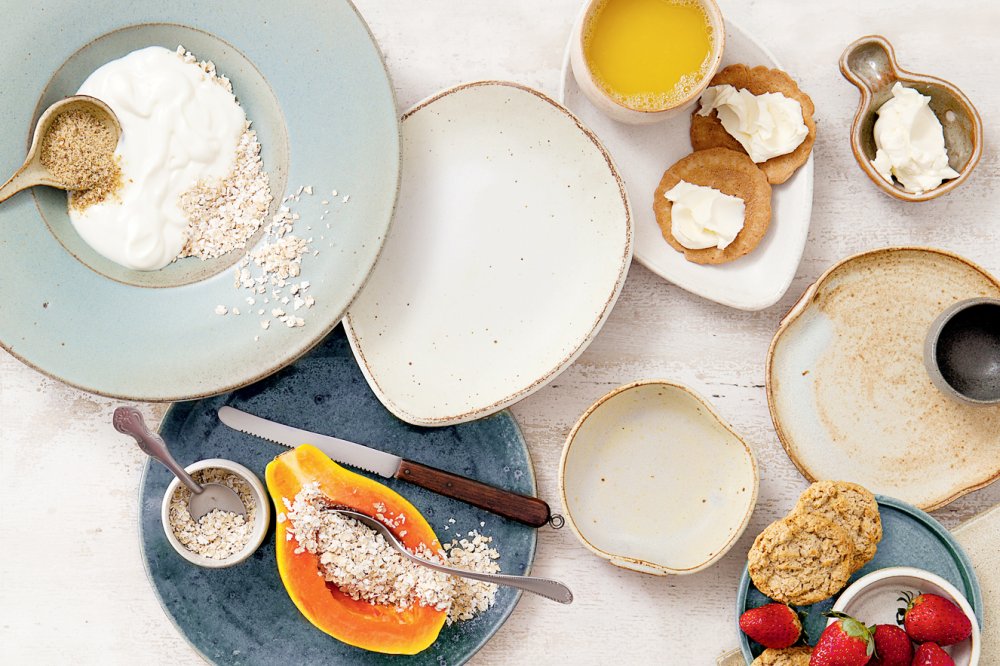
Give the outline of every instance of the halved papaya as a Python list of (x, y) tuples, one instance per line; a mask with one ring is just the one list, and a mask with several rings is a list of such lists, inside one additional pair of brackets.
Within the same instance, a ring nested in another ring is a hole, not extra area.
[[(390, 654), (415, 655), (435, 642), (446, 619), (446, 612), (416, 603), (400, 612), (394, 606), (374, 605), (364, 600), (353, 600), (319, 575), (319, 557), (308, 552), (294, 553), (299, 543), (286, 537), (287, 520), (276, 526), (276, 552), (279, 575), (291, 599), (307, 619), (319, 629), (345, 643), (367, 650)], [(320, 490), (335, 504), (351, 508), (369, 515), (380, 513), (393, 522), (401, 513), (406, 519), (397, 528), (390, 527), (399, 540), (414, 551), (423, 543), (434, 553), (440, 548), (436, 535), (421, 514), (404, 498), (386, 486), (343, 468), (312, 445), (302, 445), (275, 458), (266, 468), (266, 482), (278, 515), (287, 511), (282, 498), (292, 501), (305, 484), (318, 482)]]

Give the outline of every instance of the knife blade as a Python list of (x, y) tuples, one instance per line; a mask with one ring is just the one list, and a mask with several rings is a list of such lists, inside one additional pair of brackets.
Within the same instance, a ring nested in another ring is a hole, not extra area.
[(404, 459), (398, 456), (350, 441), (274, 422), (229, 406), (224, 406), (218, 409), (219, 419), (229, 428), (291, 448), (307, 443), (314, 445), (335, 461), (385, 477), (404, 480), (442, 495), (463, 501), (496, 514), (533, 527), (539, 527), (549, 522), (551, 515), (549, 507), (543, 500), (509, 491), (442, 470)]

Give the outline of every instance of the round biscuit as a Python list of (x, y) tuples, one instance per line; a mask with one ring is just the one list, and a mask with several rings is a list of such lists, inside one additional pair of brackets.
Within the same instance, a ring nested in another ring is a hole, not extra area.
[(840, 525), (851, 537), (856, 551), (852, 566), (852, 571), (857, 571), (873, 558), (882, 537), (882, 528), (878, 504), (874, 495), (863, 486), (845, 481), (819, 481), (812, 484), (800, 497), (793, 512), (806, 512), (824, 517)]
[(748, 567), (750, 576), (758, 590), (774, 600), (794, 605), (808, 605), (831, 597), (843, 588), (852, 573), (851, 565), (854, 559), (854, 549), (852, 540), (845, 530), (830, 520), (813, 514), (794, 513), (773, 523), (758, 535), (748, 554)]
[[(719, 71), (710, 82), (710, 86), (729, 84), (738, 89), (746, 89), (756, 95), (775, 92), (798, 101), (802, 109), (803, 121), (808, 131), (807, 136), (797, 148), (789, 153), (771, 158), (757, 165), (763, 170), (771, 184), (782, 184), (801, 166), (807, 161), (815, 142), (816, 124), (814, 119), (815, 107), (810, 97), (800, 89), (795, 81), (784, 71), (759, 66), (752, 68), (744, 64), (733, 64)], [(691, 145), (695, 151), (715, 147), (724, 147), (744, 153), (745, 149), (723, 126), (715, 110), (706, 116), (697, 115), (701, 104), (697, 104), (692, 114), (690, 130)]]
[(751, 666), (808, 666), (812, 652), (811, 647), (802, 646), (782, 649), (767, 648), (752, 662)]
[[(682, 252), (686, 260), (699, 264), (720, 264), (734, 260), (751, 252), (764, 238), (771, 220), (771, 187), (764, 174), (745, 153), (723, 148), (712, 148), (691, 153), (669, 167), (664, 173), (654, 194), (653, 208), (657, 223), (666, 242), (677, 251)], [(672, 202), (663, 195), (682, 180), (697, 185), (714, 188), (725, 194), (738, 197), (744, 201), (744, 225), (732, 243), (722, 249), (715, 247), (692, 250), (681, 245), (674, 237), (671, 227)]]

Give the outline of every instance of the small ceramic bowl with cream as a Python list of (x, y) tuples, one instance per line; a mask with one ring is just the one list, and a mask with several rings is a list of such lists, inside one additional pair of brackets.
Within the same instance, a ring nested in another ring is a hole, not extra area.
[[(180, 556), (192, 564), (206, 568), (226, 568), (243, 562), (259, 548), (267, 534), (271, 515), (269, 495), (259, 478), (245, 466), (226, 459), (204, 459), (184, 468), (199, 483), (222, 483), (234, 489), (244, 502), (247, 513), (242, 525), (233, 521), (231, 516), (204, 516), (198, 524), (193, 522), (187, 510), (187, 498), (190, 494), (177, 477), (173, 479), (166, 489), (161, 507), (161, 520), (167, 540)], [(200, 538), (206, 543), (192, 545)]]
[(757, 500), (758, 468), (751, 449), (703, 398), (684, 386), (665, 381), (647, 380), (625, 385), (604, 396), (585, 412), (569, 434), (562, 455), (559, 473), (560, 490), (568, 524), (586, 548), (618, 567), (653, 575), (688, 574), (702, 570), (719, 560), (736, 542), (745, 529)]
[[(980, 661), (981, 643), (979, 622), (972, 607), (963, 595), (953, 585), (943, 578), (926, 570), (910, 567), (889, 567), (872, 572), (858, 579), (842, 592), (831, 609), (859, 619), (867, 625), (884, 624), (896, 625), (898, 610), (906, 605), (900, 600), (904, 592), (915, 596), (923, 593), (941, 596), (956, 604), (971, 621), (972, 633), (970, 637), (956, 644), (944, 647), (954, 661), (956, 666), (976, 666)], [(834, 622), (836, 618), (831, 618), (829, 622)]]
[(966, 180), (981, 157), (983, 140), (982, 120), (971, 101), (954, 85), (942, 79), (906, 71), (899, 67), (892, 46), (884, 37), (874, 35), (861, 38), (847, 47), (840, 59), (841, 73), (860, 90), (861, 98), (851, 129), (851, 146), (859, 166), (881, 190), (898, 199), (906, 201), (926, 201), (950, 192)]
[(691, 107), (717, 71), (724, 50), (725, 24), (715, 0), (589, 0), (584, 6), (574, 26), (569, 48), (570, 64), (580, 89), (597, 108), (614, 120), (632, 124), (655, 123), (679, 114)]

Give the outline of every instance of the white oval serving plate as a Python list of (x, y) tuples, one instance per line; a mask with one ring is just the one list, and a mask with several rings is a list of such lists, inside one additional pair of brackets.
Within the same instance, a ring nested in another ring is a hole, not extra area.
[(632, 225), (627, 193), (609, 156), (594, 135), (559, 104), (535, 90), (510, 82), (483, 81), (459, 85), (419, 103), (402, 117), (403, 177), (395, 218), (378, 265), (344, 320), (350, 344), (369, 384), (383, 404), (398, 417), (412, 424), (438, 426), (460, 423), (489, 415), (532, 393), (564, 370), (595, 337), (620, 293), (632, 255)]
[(809, 481), (839, 479), (856, 482), (876, 493), (899, 498), (929, 512), (1000, 478), (1000, 405), (982, 406), (961, 403), (940, 392), (932, 383), (922, 360), (926, 334), (938, 314), (957, 301), (977, 297), (1000, 297), (1000, 281), (964, 258), (942, 250), (916, 247), (892, 247), (864, 252), (838, 262), (809, 287), (781, 323), (771, 343), (766, 362), (766, 385), (769, 406), (776, 433), (792, 461)]
[(733, 546), (746, 527), (756, 503), (759, 475), (752, 450), (701, 396), (685, 386), (663, 381), (643, 380), (613, 390), (588, 409), (573, 428), (563, 450), (559, 473), (560, 491), (570, 527), (588, 549), (618, 567), (656, 575), (695, 573), (713, 564)]
[[(672, 164), (692, 151), (689, 135), (690, 118), (688, 114), (653, 125), (627, 125), (613, 121), (596, 108), (582, 93), (572, 73), (568, 47), (563, 66), (560, 101), (593, 129), (616, 159), (634, 207), (636, 241), (635, 258), (656, 274), (690, 292), (731, 307), (746, 310), (761, 310), (774, 304), (783, 296), (794, 278), (805, 246), (811, 215), (813, 188), (813, 156), (785, 183), (773, 187), (771, 224), (763, 240), (749, 255), (723, 265), (700, 265), (690, 262), (665, 242), (652, 212), (654, 192), (665, 170)], [(726, 48), (720, 68), (736, 63), (781, 68), (774, 57), (759, 43), (727, 19), (726, 24)]]

